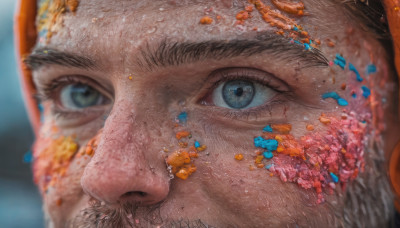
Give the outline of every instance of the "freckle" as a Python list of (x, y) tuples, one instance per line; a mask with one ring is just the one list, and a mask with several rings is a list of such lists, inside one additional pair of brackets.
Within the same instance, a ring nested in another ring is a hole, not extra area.
[(249, 170), (252, 171), (255, 169), (252, 165), (249, 165)]
[(235, 159), (239, 161), (243, 160), (243, 155), (241, 154), (236, 154), (234, 157)]
[(345, 84), (347, 83), (342, 83), (341, 88), (343, 90), (345, 90), (347, 85)]
[(134, 78), (131, 76), (129, 76), (128, 79), (131, 80)]
[(321, 43), (322, 42), (318, 39), (316, 39), (314, 40), (317, 45), (320, 45)]
[(327, 47), (335, 47), (335, 43), (331, 41), (328, 41), (327, 45), (329, 46)]
[(307, 123), (306, 128), (308, 131), (313, 131), (314, 130), (314, 126), (312, 124), (308, 124)]
[(216, 18), (217, 20), (221, 20), (223, 18), (219, 15), (217, 15)]
[(257, 164), (257, 168), (264, 168), (265, 165), (263, 164)]

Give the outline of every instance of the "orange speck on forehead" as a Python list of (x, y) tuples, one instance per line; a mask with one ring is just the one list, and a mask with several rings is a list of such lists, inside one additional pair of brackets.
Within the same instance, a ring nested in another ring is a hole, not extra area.
[(205, 16), (201, 18), (200, 21), (201, 24), (211, 24), (213, 21), (213, 19), (208, 16)]
[(75, 12), (76, 11), (79, 4), (79, 1), (77, 0), (66, 0), (66, 4), (68, 8), (71, 12)]
[(79, 4), (79, 0), (44, 0), (40, 4), (37, 15), (37, 20), (36, 22), (38, 33), (43, 36), (44, 35), (40, 33), (45, 33), (45, 37), (43, 37), (47, 43), (52, 36), (52, 35), (58, 31), (63, 25), (63, 15), (67, 12), (75, 12), (77, 9)]

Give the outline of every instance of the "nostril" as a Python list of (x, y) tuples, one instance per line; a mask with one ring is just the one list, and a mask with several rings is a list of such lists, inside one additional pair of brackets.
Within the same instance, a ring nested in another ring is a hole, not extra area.
[(131, 191), (126, 193), (122, 196), (123, 198), (128, 197), (140, 197), (140, 198), (148, 196), (147, 195), (147, 193), (146, 192), (138, 191)]

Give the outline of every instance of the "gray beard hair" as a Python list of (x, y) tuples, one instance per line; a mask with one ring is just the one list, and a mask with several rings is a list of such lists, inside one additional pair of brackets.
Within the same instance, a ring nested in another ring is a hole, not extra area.
[(343, 196), (338, 198), (343, 198), (343, 210), (335, 210), (336, 223), (332, 225), (335, 227), (394, 227), (394, 219), (395, 211), (393, 201), (394, 203), (394, 197), (388, 177), (387, 172), (387, 162), (386, 164), (382, 135), (377, 139), (370, 139), (365, 147), (364, 153), (365, 161), (365, 171), (358, 176), (353, 182), (349, 184)]
[[(358, 176), (354, 181), (347, 186), (344, 192), (337, 191), (337, 200), (325, 202), (332, 212), (332, 213), (319, 216), (327, 216), (326, 221), (326, 227), (394, 227), (393, 220), (394, 215), (393, 196), (388, 178), (386, 172), (385, 159), (382, 140), (371, 139), (365, 146), (365, 171)], [(124, 204), (117, 208), (110, 208), (97, 201), (93, 201), (90, 207), (81, 211), (79, 215), (67, 223), (64, 227), (69, 228), (99, 228), (140, 227), (154, 227), (158, 226), (164, 228), (175, 227), (200, 228), (209, 228), (213, 227), (200, 220), (196, 220), (192, 221), (183, 219), (174, 221), (162, 218), (160, 214), (161, 203), (145, 208), (132, 204)], [(140, 211), (145, 213), (139, 213), (145, 217), (140, 219), (140, 223), (135, 223), (135, 213)], [(227, 227), (239, 227), (233, 224), (227, 224)]]

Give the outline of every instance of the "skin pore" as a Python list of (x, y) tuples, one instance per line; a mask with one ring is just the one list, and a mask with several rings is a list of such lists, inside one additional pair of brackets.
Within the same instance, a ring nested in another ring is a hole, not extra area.
[[(42, 193), (49, 227), (89, 227), (99, 224), (108, 227), (132, 226), (137, 227), (201, 226), (205, 224), (215, 227), (309, 227), (376, 226), (385, 224), (391, 215), (392, 200), (383, 165), (396, 139), (387, 136), (396, 132), (391, 104), (395, 104), (393, 95), (397, 93), (386, 51), (372, 35), (362, 31), (345, 14), (340, 5), (327, 1), (304, 0), (304, 8), (285, 8), (277, 2), (262, 1), (269, 8), (260, 8), (259, 1), (122, 1), (81, 0), (74, 10), (57, 14), (59, 23), (46, 28), (52, 36), (42, 30), (36, 49), (27, 61), (33, 72), (35, 82), (43, 102), (43, 125), (34, 149), (34, 177)], [(255, 93), (245, 106), (230, 97), (249, 94), (252, 89)], [(78, 107), (76, 94), (95, 100), (90, 105)], [(262, 135), (261, 144), (253, 141)], [(241, 90), (230, 90), (239, 84)], [(300, 31), (293, 34), (294, 26)], [(283, 25), (275, 22), (277, 17)]]

